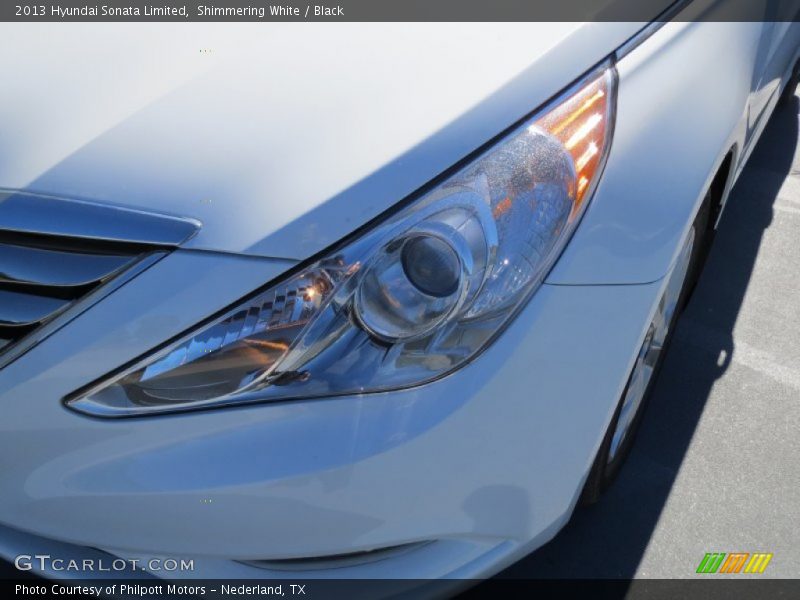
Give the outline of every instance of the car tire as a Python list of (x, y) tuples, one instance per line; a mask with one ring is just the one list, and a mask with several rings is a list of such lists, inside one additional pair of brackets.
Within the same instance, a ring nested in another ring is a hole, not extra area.
[[(617, 476), (630, 452), (655, 383), (669, 347), (678, 317), (688, 303), (701, 273), (713, 238), (713, 224), (709, 222), (711, 196), (709, 192), (687, 238), (691, 245), (682, 267), (681, 258), (686, 250), (686, 241), (670, 277), (674, 276), (679, 268), (683, 271), (679, 281), (669, 281), (660, 300), (656, 316), (651, 323), (603, 441), (596, 456), (580, 497), (580, 504), (587, 505), (596, 502)], [(660, 339), (656, 339), (655, 327), (666, 298), (673, 284), (679, 287), (673, 300), (674, 307), (662, 325), (667, 326)], [(641, 376), (643, 365), (647, 366), (649, 372), (646, 383), (636, 379)], [(633, 386), (638, 386), (635, 407), (629, 404)], [(658, 345), (658, 352), (651, 364), (647, 364), (653, 350), (654, 338)]]

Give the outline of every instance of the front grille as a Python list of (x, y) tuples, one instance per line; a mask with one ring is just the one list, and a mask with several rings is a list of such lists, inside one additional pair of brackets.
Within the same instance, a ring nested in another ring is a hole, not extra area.
[(83, 310), (192, 237), (201, 227), (196, 220), (83, 200), (60, 198), (24, 191), (0, 189), (0, 370)]
[(129, 267), (145, 253), (143, 248), (132, 244), (16, 232), (0, 231), (0, 352), (61, 314), (76, 302)]

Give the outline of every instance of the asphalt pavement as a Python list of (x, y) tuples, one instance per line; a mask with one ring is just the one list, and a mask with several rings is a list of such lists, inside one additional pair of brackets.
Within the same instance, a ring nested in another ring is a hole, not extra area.
[[(501, 573), (506, 577), (607, 578), (691, 578), (706, 552), (768, 552), (774, 555), (762, 577), (800, 577), (800, 344), (800, 155), (797, 150), (799, 98), (776, 110), (731, 196), (701, 281), (677, 328), (631, 456), (615, 484), (596, 505), (578, 510), (571, 521), (553, 541)], [(0, 564), (0, 578), (14, 575), (12, 566)]]

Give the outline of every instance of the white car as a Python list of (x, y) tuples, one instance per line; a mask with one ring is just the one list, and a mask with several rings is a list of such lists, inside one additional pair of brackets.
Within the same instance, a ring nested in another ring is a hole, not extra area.
[[(674, 321), (692, 290), (726, 198), (773, 109), (795, 80), (800, 33), (797, 23), (713, 22), (713, 11), (701, 22), (672, 13), (653, 23), (378, 24), (4, 24), (1, 75), (0, 213), (0, 555), (39, 574), (60, 577), (103, 576), (89, 569), (69, 569), (70, 558), (128, 573), (211, 578), (476, 578), (489, 576), (554, 537), (580, 501), (592, 502), (610, 482), (625, 459)], [(190, 560), (191, 568), (158, 567)]]

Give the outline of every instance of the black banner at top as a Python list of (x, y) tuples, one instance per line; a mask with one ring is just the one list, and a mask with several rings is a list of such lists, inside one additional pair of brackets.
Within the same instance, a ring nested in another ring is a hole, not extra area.
[(647, 22), (661, 20), (695, 21), (797, 21), (800, 16), (800, 0), (311, 0), (98, 0), (5, 0), (0, 5), (0, 21), (38, 22), (267, 22), (316, 21), (339, 22), (432, 22), (525, 21), (529, 22), (624, 21)]

